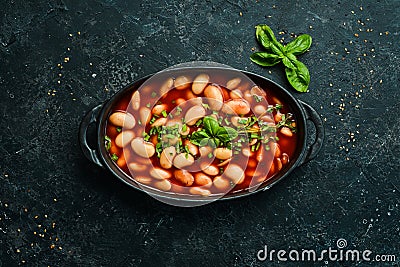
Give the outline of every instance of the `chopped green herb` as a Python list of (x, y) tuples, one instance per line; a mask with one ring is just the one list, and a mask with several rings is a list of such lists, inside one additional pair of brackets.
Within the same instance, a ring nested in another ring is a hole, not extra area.
[(201, 104), (206, 110), (210, 108), (211, 107), (207, 104), (203, 104), (205, 103)]
[(162, 117), (167, 117), (168, 115), (166, 111), (167, 110), (164, 110), (160, 113), (164, 116)]
[(147, 102), (146, 107), (150, 108), (152, 106), (150, 105), (152, 104), (148, 103)]
[(143, 132), (144, 141), (149, 141), (151, 136), (149, 135), (145, 132)]
[(165, 138), (170, 139), (174, 139), (176, 136), (172, 134), (165, 134), (165, 136), (164, 134)]
[(151, 94), (151, 97), (154, 98), (157, 96), (157, 93), (153, 91)]
[(209, 157), (207, 158), (212, 158), (213, 157), (213, 153), (211, 152), (210, 153), (209, 152), (207, 156)]
[(186, 153), (190, 153), (188, 145), (186, 145), (185, 144), (184, 149), (186, 152)]
[(111, 141), (110, 136), (109, 138), (106, 134), (104, 138), (105, 140), (105, 147), (106, 151), (110, 151), (109, 150), (111, 147)]
[(163, 150), (163, 146), (162, 143), (157, 143), (156, 146), (156, 150), (157, 156), (159, 159)]
[(199, 127), (202, 122), (201, 118), (200, 120), (197, 121), (195, 125), (198, 127)]
[(263, 97), (261, 96), (255, 95), (254, 93), (253, 97), (257, 103), (261, 102), (263, 99)]
[(114, 161), (117, 161), (119, 157), (114, 153), (111, 155), (111, 159)]
[(122, 130), (122, 128), (120, 127), (116, 127), (116, 130), (119, 134)]
[(187, 125), (185, 124), (183, 124), (182, 128), (182, 132), (186, 132), (187, 130)]

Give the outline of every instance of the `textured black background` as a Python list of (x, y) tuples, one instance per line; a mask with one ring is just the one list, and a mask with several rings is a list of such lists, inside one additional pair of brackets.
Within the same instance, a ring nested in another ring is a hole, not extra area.
[[(241, 0), (213, 1), (123, 1), (109, 0), (87, 1), (1, 1), (0, 14), (0, 141), (0, 266), (28, 265), (37, 266), (253, 266), (267, 265), (256, 260), (256, 252), (266, 244), (271, 249), (317, 249), (336, 248), (336, 239), (345, 238), (350, 249), (369, 249), (378, 254), (395, 254), (400, 258), (399, 201), (400, 128), (399, 109), (399, 40), (400, 2), (396, 0), (376, 1), (245, 1)], [(292, 34), (309, 33), (314, 41), (310, 51), (299, 58), (309, 67), (311, 75), (310, 93), (299, 94), (292, 90), (296, 97), (312, 105), (325, 121), (326, 133), (325, 146), (316, 159), (295, 171), (290, 177), (268, 191), (245, 198), (187, 209), (168, 206), (125, 186), (109, 173), (98, 168), (83, 157), (78, 145), (77, 132), (80, 119), (89, 110), (135, 79), (181, 62), (197, 60), (212, 60), (264, 75), (287, 87), (282, 65), (266, 69), (249, 62), (249, 56), (257, 46), (254, 37), (254, 26), (260, 23), (269, 24), (280, 39), (290, 42)], [(317, 266), (350, 266), (350, 262), (319, 262)], [(277, 261), (267, 266), (279, 265)]]

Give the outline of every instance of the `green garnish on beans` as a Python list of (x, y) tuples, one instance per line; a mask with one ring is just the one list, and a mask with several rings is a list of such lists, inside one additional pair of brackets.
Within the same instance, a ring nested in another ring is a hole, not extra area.
[(117, 161), (119, 157), (114, 153), (111, 155), (111, 159), (114, 161)]
[(310, 75), (306, 66), (296, 58), (296, 56), (305, 53), (310, 47), (312, 43), (311, 35), (303, 34), (299, 36), (291, 42), (286, 45), (283, 45), (277, 41), (272, 30), (266, 25), (256, 25), (256, 36), (257, 40), (263, 47), (266, 50), (262, 52), (256, 52), (251, 55), (250, 58), (253, 62), (261, 66), (273, 66), (281, 62), (284, 64), (287, 79), (294, 89), (300, 92), (306, 92), (310, 82)]
[(215, 118), (208, 116), (203, 118), (203, 129), (199, 131), (194, 132), (191, 136), (190, 140), (193, 144), (202, 146), (209, 145), (213, 147), (217, 147), (221, 144), (226, 144), (227, 146), (229, 142), (234, 139), (238, 136), (238, 133), (234, 128), (221, 126)]

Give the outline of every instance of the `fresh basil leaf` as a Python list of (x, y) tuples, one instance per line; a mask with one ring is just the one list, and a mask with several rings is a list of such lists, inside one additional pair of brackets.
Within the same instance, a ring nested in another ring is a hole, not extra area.
[(208, 139), (211, 137), (203, 130), (199, 131), (197, 131), (192, 134), (190, 140), (193, 144), (198, 145), (200, 145), (204, 139)]
[(283, 49), (284, 51), (283, 45), (277, 41), (272, 30), (271, 30), (269, 26), (265, 25), (257, 25), (256, 28), (256, 37), (258, 41), (268, 52), (273, 53), (279, 55), (283, 54)]
[(198, 145), (201, 147), (207, 146), (211, 144), (209, 143), (213, 141), (212, 140), (211, 138), (205, 138), (201, 140)]
[(209, 146), (212, 146), (210, 147), (215, 148), (219, 146), (221, 142), (220, 141), (219, 139), (215, 138), (214, 139), (210, 139)]
[(308, 88), (310, 81), (310, 75), (308, 70), (306, 66), (301, 62), (297, 60), (293, 60), (295, 61), (291, 61), (295, 67), (296, 68), (292, 68), (286, 67), (285, 69), (286, 75), (289, 82), (292, 86), (295, 89), (300, 92), (306, 92)]
[(296, 67), (288, 57), (284, 57), (282, 60), (282, 62), (285, 66), (286, 67), (288, 68), (295, 69)]
[(255, 63), (262, 66), (273, 66), (280, 62), (281, 60), (282, 59), (278, 56), (277, 55), (265, 52), (254, 52), (250, 57), (251, 60)]
[(310, 47), (312, 43), (312, 39), (310, 35), (306, 34), (302, 34), (295, 39), (289, 43), (284, 47), (284, 51), (287, 53), (290, 53), (294, 55), (298, 55), (302, 54), (307, 51)]
[(225, 143), (230, 141), (234, 139), (238, 136), (238, 132), (234, 129), (230, 127), (220, 127), (217, 132), (217, 136), (221, 141)]
[(218, 122), (215, 118), (207, 116), (203, 120), (203, 125), (206, 132), (211, 136), (215, 136), (216, 132), (220, 126), (219, 126)]

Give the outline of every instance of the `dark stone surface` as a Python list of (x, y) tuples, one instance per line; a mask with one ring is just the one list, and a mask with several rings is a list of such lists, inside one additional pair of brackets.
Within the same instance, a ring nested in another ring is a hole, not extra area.
[[(374, 254), (396, 254), (397, 261), (385, 265), (399, 265), (400, 250), (399, 207), (400, 122), (399, 115), (399, 40), (400, 2), (395, 0), (379, 1), (156, 1), (39, 1), (2, 1), (0, 15), (0, 97), (1, 101), (0, 188), (0, 266), (28, 265), (37, 266), (241, 266), (279, 265), (276, 259), (272, 264), (258, 261), (255, 254), (266, 245), (271, 249), (313, 249), (320, 251), (329, 247), (335, 248), (339, 237), (347, 240), (349, 249), (372, 250)], [(292, 39), (290, 34), (310, 33), (314, 41), (310, 51), (299, 58), (309, 67), (312, 79), (309, 93), (299, 94), (292, 91), (296, 97), (312, 105), (325, 120), (326, 134), (325, 146), (316, 159), (293, 172), (291, 176), (268, 191), (245, 198), (186, 209), (168, 206), (125, 186), (109, 173), (98, 168), (82, 156), (77, 139), (78, 125), (83, 115), (95, 105), (102, 102), (125, 85), (138, 78), (178, 63), (195, 60), (212, 60), (261, 74), (287, 86), (282, 66), (264, 69), (250, 62), (249, 56), (256, 45), (254, 38), (254, 25), (266, 22), (285, 42)], [(362, 266), (367, 263), (324, 261), (315, 266)], [(286, 264), (295, 267), (300, 263)]]

